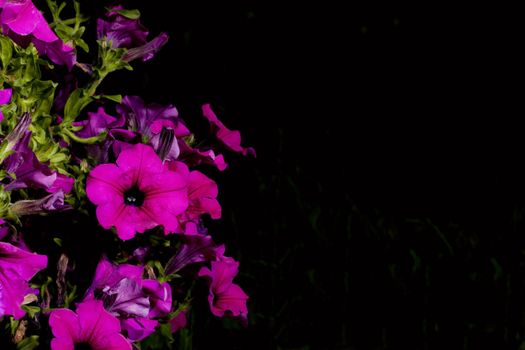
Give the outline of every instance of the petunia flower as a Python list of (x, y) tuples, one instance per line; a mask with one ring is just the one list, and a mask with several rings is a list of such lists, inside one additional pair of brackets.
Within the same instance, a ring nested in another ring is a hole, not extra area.
[[(165, 106), (157, 104), (146, 104), (139, 96), (126, 96), (122, 98), (122, 103), (117, 106), (117, 112), (121, 115), (125, 117), (129, 130), (137, 133), (149, 139), (155, 134), (159, 133), (163, 126), (171, 126), (175, 131), (176, 137), (181, 137), (189, 135), (189, 131), (182, 123), (178, 115), (177, 109), (172, 105)], [(167, 124), (164, 122), (172, 122)]]
[(106, 20), (102, 19), (97, 19), (97, 36), (99, 40), (105, 40), (110, 42), (113, 48), (124, 48), (128, 49), (122, 59), (128, 62), (140, 58), (144, 61), (151, 59), (166, 43), (169, 37), (166, 33), (162, 33), (150, 41), (147, 41), (148, 31), (140, 22), (139, 18), (131, 18), (122, 14), (123, 6), (114, 6), (106, 15)]
[(48, 56), (54, 63), (64, 65), (71, 69), (76, 61), (76, 55), (73, 48), (63, 43), (51, 29), (41, 13), (30, 0), (0, 0), (0, 23), (3, 33), (9, 37), (19, 45), (26, 46), (31, 42), (33, 43), (41, 55)]
[(12, 315), (15, 319), (19, 319), (25, 315), (25, 311), (21, 309), (24, 299), (27, 295), (37, 293), (37, 291), (31, 288), (28, 283), (34, 275), (47, 266), (47, 256), (40, 255), (23, 250), (8, 243), (0, 242), (0, 318), (5, 315)]
[(178, 217), (181, 229), (179, 233), (192, 234), (197, 234), (197, 232), (193, 232), (191, 224), (196, 225), (200, 222), (202, 215), (207, 214), (213, 219), (219, 219), (221, 216), (221, 206), (217, 200), (218, 190), (217, 184), (212, 180), (202, 173), (198, 171), (189, 171), (187, 165), (182, 162), (176, 161), (169, 163), (169, 168), (187, 176), (188, 192), (188, 196), (189, 204), (187, 210)]
[(224, 254), (224, 245), (218, 246), (215, 244), (211, 236), (201, 235), (187, 235), (182, 237), (183, 241), (176, 253), (168, 262), (165, 268), (165, 272), (167, 275), (176, 273), (186, 266), (191, 264), (215, 260)]
[(34, 215), (44, 213), (58, 212), (72, 209), (72, 206), (65, 204), (64, 199), (64, 194), (62, 190), (57, 191), (40, 199), (34, 200), (23, 200), (17, 201), (10, 206), (10, 211), (18, 217), (28, 215)]
[(147, 41), (148, 31), (140, 22), (139, 18), (133, 19), (122, 15), (119, 11), (123, 10), (123, 6), (115, 6), (106, 13), (106, 19), (97, 19), (97, 39), (105, 39), (111, 42), (112, 47), (117, 48), (130, 48), (144, 45)]
[(227, 148), (232, 151), (246, 155), (251, 154), (249, 155), (255, 156), (256, 154), (254, 149), (250, 147), (245, 148), (241, 146), (241, 133), (237, 130), (231, 130), (226, 127), (218, 118), (214, 112), (209, 104), (202, 105), (202, 110), (204, 117), (208, 120), (217, 139)]
[(91, 300), (77, 304), (76, 313), (68, 309), (57, 309), (51, 312), (49, 322), (54, 337), (51, 342), (51, 350), (57, 350), (89, 349), (96, 350), (132, 350), (131, 344), (121, 333), (120, 321), (105, 310), (101, 301), (95, 300)]
[(14, 174), (9, 182), (4, 187), (5, 190), (11, 191), (26, 188), (38, 188), (43, 189), (50, 193), (61, 191), (65, 193), (69, 193), (73, 187), (74, 179), (58, 173), (39, 161), (34, 153), (29, 146), (31, 138), (31, 133), (28, 129), (31, 122), (31, 117), (28, 113), (24, 113), (15, 127), (6, 137), (4, 141), (7, 143), (6, 149), (13, 152), (2, 162), (1, 167), (9, 174)]
[(169, 323), (171, 327), (171, 332), (174, 333), (186, 327), (187, 325), (187, 314), (189, 310), (185, 309), (169, 320)]
[(167, 316), (171, 311), (172, 302), (171, 289), (168, 283), (163, 283), (150, 279), (142, 279), (143, 267), (126, 264), (114, 265), (104, 257), (98, 264), (93, 282), (86, 295), (85, 300), (99, 299), (103, 301), (105, 309), (120, 320), (123, 331), (129, 339), (136, 341), (141, 340), (153, 333), (158, 323), (154, 318)]
[(236, 317), (240, 317), (242, 321), (247, 321), (247, 306), (246, 304), (248, 297), (242, 289), (238, 285), (233, 283), (233, 279), (237, 275), (239, 263), (230, 258), (224, 257), (220, 261), (211, 261), (211, 269), (206, 267), (202, 267), (198, 275), (201, 277), (207, 277), (210, 281), (210, 289), (208, 299), (211, 311), (215, 316), (222, 317), (226, 315), (230, 315)]
[[(10, 88), (6, 89), (1, 89), (0, 92), (0, 106), (7, 104), (10, 102), (12, 95), (12, 89), (8, 89)], [(2, 111), (0, 109), (0, 122), (2, 122), (4, 118)]]
[(137, 232), (142, 233), (159, 225), (163, 226), (166, 233), (175, 232), (179, 229), (177, 216), (185, 211), (188, 206), (186, 179), (176, 171), (170, 170), (167, 165), (163, 163), (151, 147), (141, 144), (136, 144), (120, 153), (115, 164), (103, 164), (94, 168), (88, 176), (86, 189), (88, 198), (97, 206), (96, 213), (99, 222), (106, 230), (114, 226), (120, 239), (127, 240), (133, 238)]

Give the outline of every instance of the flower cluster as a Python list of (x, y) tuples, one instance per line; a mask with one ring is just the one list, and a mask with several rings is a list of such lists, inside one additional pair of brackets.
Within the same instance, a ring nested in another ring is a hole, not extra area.
[[(140, 21), (140, 12), (119, 6), (108, 7), (105, 17), (96, 19), (97, 56), (79, 62), (78, 50), (93, 52), (82, 38), (87, 20), (75, 2), (73, 18), (62, 19), (63, 4), (47, 1), (50, 22), (31, 0), (0, 0), (0, 323), (12, 332), (4, 338), (24, 349), (32, 349), (47, 340), (53, 350), (81, 348), (116, 349), (148, 348), (148, 337), (155, 333), (165, 337), (187, 326), (193, 302), (208, 302), (211, 313), (218, 317), (232, 317), (246, 325), (248, 295), (234, 282), (240, 264), (225, 254), (225, 246), (215, 243), (206, 226), (207, 221), (221, 218), (217, 183), (207, 176), (228, 167), (222, 151), (255, 157), (255, 149), (241, 145), (240, 131), (227, 129), (208, 103), (202, 106), (201, 120), (208, 123), (210, 140), (196, 143), (189, 117), (183, 119), (176, 107), (145, 102), (140, 96), (105, 95), (99, 85), (111, 73), (152, 59), (168, 40), (166, 32), (152, 37)], [(81, 254), (81, 244), (92, 240), (105, 243), (88, 257)], [(200, 287), (205, 293), (195, 293)]]

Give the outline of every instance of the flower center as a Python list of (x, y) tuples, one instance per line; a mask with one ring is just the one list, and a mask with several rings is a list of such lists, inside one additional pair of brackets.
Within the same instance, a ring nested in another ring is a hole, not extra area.
[(145, 197), (144, 193), (137, 187), (135, 186), (125, 192), (124, 195), (124, 203), (127, 205), (138, 206), (136, 207), (141, 206), (144, 202)]
[(84, 343), (75, 344), (74, 349), (75, 350), (91, 350), (93, 349), (89, 343), (88, 343), (82, 342)]

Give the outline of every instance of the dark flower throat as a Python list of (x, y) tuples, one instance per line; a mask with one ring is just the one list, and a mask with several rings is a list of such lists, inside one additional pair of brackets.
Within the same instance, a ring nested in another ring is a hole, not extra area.
[(78, 343), (80, 344), (75, 344), (74, 349), (77, 350), (92, 350), (93, 348), (87, 343)]
[(127, 205), (137, 206), (137, 207), (141, 206), (144, 202), (145, 196), (143, 192), (135, 186), (127, 190), (124, 194), (124, 203)]

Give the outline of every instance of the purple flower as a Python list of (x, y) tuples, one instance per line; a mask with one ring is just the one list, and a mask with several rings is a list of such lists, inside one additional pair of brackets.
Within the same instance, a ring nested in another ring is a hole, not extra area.
[(15, 175), (10, 182), (5, 185), (4, 189), (10, 191), (26, 188), (40, 188), (45, 190), (50, 193), (61, 191), (66, 193), (70, 192), (73, 186), (74, 179), (70, 178), (63, 174), (59, 174), (40, 162), (29, 146), (31, 138), (31, 133), (28, 129), (31, 122), (31, 116), (26, 112), (19, 121), (11, 133), (7, 135), (5, 140), (9, 144), (7, 148), (13, 151), (4, 161), (1, 165), (4, 170), (9, 174)]
[(84, 138), (88, 138), (96, 136), (111, 129), (123, 127), (125, 120), (122, 116), (118, 118), (110, 115), (106, 113), (103, 107), (99, 107), (98, 112), (88, 112), (88, 119), (78, 122), (74, 122), (74, 126), (83, 126), (83, 129), (77, 133), (80, 137)]
[(115, 265), (103, 258), (98, 265), (92, 285), (88, 291), (85, 300), (102, 299), (105, 309), (120, 320), (122, 328), (129, 339), (135, 341), (143, 339), (153, 332), (158, 323), (154, 318), (167, 316), (170, 312), (172, 304), (171, 289), (168, 283), (160, 283), (156, 280), (142, 279), (143, 268), (127, 264)]
[(187, 323), (187, 317), (188, 309), (185, 309), (169, 320), (170, 326), (171, 324), (171, 329), (172, 333), (174, 333), (186, 327)]
[(141, 233), (162, 224), (166, 233), (176, 232), (179, 228), (177, 216), (185, 211), (188, 206), (186, 179), (178, 172), (170, 170), (159, 158), (151, 147), (142, 144), (138, 144), (120, 152), (116, 164), (102, 164), (93, 169), (88, 177), (86, 190), (88, 198), (97, 206), (96, 214), (101, 226), (107, 229), (115, 226), (120, 239), (127, 240), (133, 238), (137, 232)]
[(163, 127), (172, 127), (176, 132), (177, 137), (187, 136), (189, 132), (178, 117), (178, 111), (173, 105), (164, 106), (156, 104), (146, 104), (139, 96), (125, 96), (122, 100), (121, 104), (117, 106), (117, 110), (121, 115), (125, 117), (129, 130), (144, 136), (149, 139), (154, 135), (159, 133)]
[(148, 31), (140, 22), (138, 18), (134, 19), (124, 16), (118, 12), (124, 9), (120, 6), (114, 6), (106, 15), (107, 20), (97, 19), (97, 35), (98, 39), (103, 39), (111, 42), (111, 46), (115, 48), (124, 48), (128, 49), (122, 59), (128, 62), (140, 58), (144, 61), (151, 59), (166, 43), (169, 37), (166, 33), (162, 33), (149, 42), (147, 41)]
[(202, 111), (205, 118), (209, 121), (213, 131), (217, 139), (225, 146), (230, 150), (236, 152), (241, 153), (244, 155), (251, 154), (249, 155), (255, 156), (256, 154), (254, 149), (250, 147), (246, 148), (241, 146), (241, 136), (239, 130), (230, 130), (219, 120), (209, 104), (202, 105)]
[(169, 40), (169, 36), (165, 33), (161, 33), (156, 37), (152, 40), (141, 46), (129, 49), (122, 57), (122, 60), (126, 62), (130, 62), (137, 59), (142, 59), (142, 61), (146, 61), (151, 59)]
[(33, 43), (41, 55), (47, 55), (54, 63), (67, 65), (70, 70), (76, 61), (76, 55), (73, 48), (63, 43), (50, 28), (40, 11), (34, 5), (31, 0), (0, 0), (0, 23), (3, 33), (8, 36), (20, 45), (26, 46), (31, 42)]
[(121, 329), (119, 320), (107, 312), (104, 308), (102, 302), (95, 300), (89, 300), (81, 303), (77, 305), (76, 313), (68, 309), (57, 309), (51, 312), (49, 322), (52, 332), (55, 337), (51, 342), (51, 350), (70, 350), (82, 348), (86, 348), (96, 350), (132, 350), (131, 343), (120, 333)]
[(179, 159), (190, 166), (197, 166), (201, 164), (206, 164), (211, 165), (222, 171), (226, 169), (227, 165), (222, 154), (216, 155), (213, 150), (202, 150), (195, 148), (190, 147), (184, 140), (178, 140), (179, 144), (180, 151), (180, 155)]
[(218, 194), (218, 188), (216, 183), (199, 171), (190, 171), (184, 163), (177, 161), (169, 163), (169, 168), (174, 171), (184, 174), (187, 178), (188, 190), (188, 198), (189, 202), (188, 209), (178, 217), (181, 229), (178, 233), (195, 234), (191, 229), (191, 224), (198, 224), (203, 214), (209, 214), (214, 219), (219, 219), (221, 216), (221, 207), (216, 198)]
[(21, 200), (16, 202), (11, 205), (10, 210), (13, 214), (17, 215), (18, 217), (26, 215), (34, 215), (44, 213), (56, 212), (69, 210), (73, 208), (69, 205), (65, 204), (64, 199), (64, 194), (62, 189), (51, 194), (39, 199), (35, 200)]
[(110, 40), (113, 48), (130, 48), (144, 45), (147, 41), (148, 32), (146, 28), (140, 23), (139, 19), (131, 19), (118, 13), (118, 11), (123, 10), (122, 6), (114, 6), (106, 15), (107, 20), (101, 19), (97, 19), (97, 35), (98, 39), (105, 39)]
[(245, 322), (247, 319), (247, 306), (246, 304), (248, 297), (238, 285), (233, 283), (233, 279), (237, 275), (239, 263), (228, 257), (224, 257), (220, 260), (211, 262), (211, 270), (203, 266), (199, 272), (199, 277), (205, 277), (211, 280), (208, 299), (211, 311), (215, 316), (222, 317), (228, 315), (239, 317)]
[(190, 236), (183, 236), (183, 242), (180, 246), (176, 254), (170, 259), (166, 265), (165, 272), (167, 274), (172, 274), (177, 272), (186, 266), (190, 264), (215, 260), (224, 254), (224, 245), (218, 246), (212, 240), (211, 236), (199, 235), (194, 235)]
[(38, 292), (30, 287), (28, 282), (34, 275), (47, 266), (47, 257), (26, 251), (16, 247), (8, 243), (0, 242), (0, 318), (5, 315), (12, 315), (15, 319), (19, 319), (26, 314), (21, 308), (24, 298), (29, 294)]
[[(1, 89), (0, 92), (0, 106), (7, 104), (10, 102), (12, 95), (12, 89)], [(0, 122), (2, 122), (4, 118), (2, 111), (0, 109)]]

